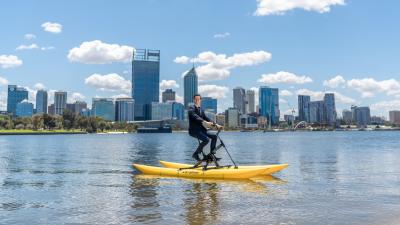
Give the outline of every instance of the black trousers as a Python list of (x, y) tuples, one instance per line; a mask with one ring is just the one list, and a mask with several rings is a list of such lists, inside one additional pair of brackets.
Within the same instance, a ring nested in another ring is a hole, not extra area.
[(205, 146), (209, 143), (209, 142), (211, 138), (210, 151), (212, 153), (216, 153), (214, 152), (216, 145), (217, 139), (217, 135), (211, 132), (205, 132), (201, 131), (194, 134), (190, 134), (191, 136), (196, 138), (200, 140), (199, 146), (198, 147), (194, 153), (194, 154), (198, 154), (204, 152), (202, 151), (204, 147)]

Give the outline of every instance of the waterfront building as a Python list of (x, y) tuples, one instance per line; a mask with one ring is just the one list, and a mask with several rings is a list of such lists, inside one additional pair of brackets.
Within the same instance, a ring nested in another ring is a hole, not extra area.
[(216, 99), (209, 97), (202, 97), (201, 106), (201, 108), (205, 111), (207, 110), (213, 112), (215, 115), (217, 112), (217, 99)]
[(173, 104), (170, 102), (164, 103), (156, 102), (152, 102), (151, 105), (151, 120), (169, 120), (173, 118), (172, 111), (173, 113)]
[(36, 113), (40, 114), (43, 113), (47, 113), (48, 101), (48, 95), (47, 91), (43, 90), (38, 90), (36, 94)]
[(174, 91), (171, 89), (167, 89), (163, 92), (162, 93), (162, 102), (164, 103), (168, 101), (175, 101), (175, 93), (176, 95), (175, 91)]
[(225, 114), (223, 113), (219, 113), (221, 114), (217, 114), (216, 117), (216, 123), (222, 126), (225, 126)]
[(335, 98), (333, 93), (326, 93), (324, 96), (324, 113), (326, 117), (324, 119), (328, 126), (333, 127), (337, 126), (336, 125), (336, 122), (337, 116), (335, 104)]
[(325, 114), (325, 110), (324, 101), (311, 101), (309, 104), (309, 122), (312, 123), (324, 124), (326, 122), (325, 118), (326, 118)]
[(21, 102), (17, 103), (16, 108), (16, 116), (19, 117), (32, 117), (34, 109), (33, 104), (29, 102), (27, 101), (29, 100), (24, 100)]
[(190, 104), (193, 104), (193, 96), (196, 94), (198, 94), (198, 77), (194, 65), (184, 76), (184, 104), (185, 108), (188, 108)]
[(159, 102), (159, 91), (160, 69), (160, 50), (136, 49), (133, 54), (132, 67), (132, 97), (134, 100), (134, 114), (135, 120), (148, 120), (152, 117), (150, 111), (152, 102)]
[(185, 109), (183, 104), (181, 103), (175, 102), (170, 103), (172, 104), (172, 117), (173, 119), (183, 121), (185, 117)]
[(394, 111), (389, 111), (389, 121), (394, 124), (399, 125), (400, 125), (400, 111), (396, 110), (392, 110)]
[(241, 87), (238, 87), (233, 89), (233, 107), (239, 110), (239, 114), (246, 114), (246, 94), (245, 89)]
[(246, 90), (246, 112), (250, 114), (256, 112), (255, 107), (255, 94), (254, 90)]
[(13, 115), (14, 117), (16, 114), (16, 108), (17, 104), (28, 98), (28, 90), (22, 87), (18, 87), (17, 85), (8, 85), (7, 105), (7, 112)]
[(54, 113), (58, 115), (63, 115), (63, 113), (67, 106), (67, 92), (61, 91), (56, 91), (54, 94)]
[(227, 108), (229, 109), (225, 110), (225, 126), (227, 126), (229, 128), (238, 128), (239, 126), (239, 113), (238, 109), (234, 108)]
[(93, 98), (92, 101), (92, 116), (97, 116), (109, 121), (114, 121), (115, 119), (115, 106), (112, 98)]
[(343, 121), (347, 124), (351, 124), (352, 122), (352, 112), (350, 110), (344, 109), (342, 112)]
[(131, 98), (117, 98), (115, 102), (115, 121), (122, 122), (134, 121), (134, 100)]
[(299, 121), (303, 121), (310, 122), (310, 112), (309, 108), (310, 100), (310, 96), (302, 95), (298, 95), (298, 119)]
[(366, 126), (371, 124), (370, 108), (368, 107), (361, 107), (353, 106), (351, 107), (353, 116), (352, 115), (354, 121), (358, 127), (365, 128)]
[(273, 126), (278, 125), (279, 121), (280, 114), (279, 105), (279, 92), (278, 88), (271, 88), (267, 86), (261, 86), (259, 89), (259, 93), (260, 115), (264, 117), (268, 118), (268, 124), (269, 126)]
[(249, 114), (244, 114), (246, 115), (240, 115), (240, 125), (242, 128), (249, 129), (254, 129), (258, 128), (257, 119), (258, 118)]

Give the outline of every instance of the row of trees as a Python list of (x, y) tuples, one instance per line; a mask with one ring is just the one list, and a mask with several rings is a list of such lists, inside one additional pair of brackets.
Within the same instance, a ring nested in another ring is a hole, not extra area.
[(48, 130), (63, 129), (68, 130), (77, 129), (91, 133), (98, 132), (110, 131), (114, 130), (132, 132), (136, 130), (138, 126), (123, 122), (115, 122), (107, 121), (100, 117), (86, 117), (78, 115), (67, 110), (66, 109), (62, 115), (38, 114), (31, 117), (23, 117), (13, 118), (9, 116), (4, 115), (0, 116), (0, 129), (18, 129), (41, 130)]

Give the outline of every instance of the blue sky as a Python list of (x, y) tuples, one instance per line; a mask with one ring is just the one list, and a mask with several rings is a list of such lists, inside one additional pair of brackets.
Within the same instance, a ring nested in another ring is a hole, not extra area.
[(322, 99), (323, 93), (328, 91), (336, 94), (338, 112), (353, 105), (370, 105), (374, 115), (388, 116), (386, 111), (400, 108), (400, 70), (398, 62), (400, 31), (398, 27), (400, 2), (394, 0), (382, 2), (369, 0), (218, 0), (188, 1), (168, 0), (148, 0), (144, 1), (67, 1), (56, 4), (52, 1), (3, 1), (0, 10), (1, 39), (0, 44), (0, 109), (6, 109), (6, 84), (16, 84), (30, 89), (30, 100), (34, 101), (35, 90), (43, 87), (49, 91), (67, 90), (70, 100), (84, 100), (91, 104), (91, 97), (113, 97), (129, 95), (129, 84), (131, 77), (130, 52), (137, 48), (161, 49), (161, 71), (162, 89), (170, 87), (176, 90), (179, 96), (183, 95), (182, 73), (189, 69), (194, 61), (202, 81), (199, 88), (202, 94), (219, 98), (219, 111), (232, 105), (232, 88), (239, 86), (248, 89), (266, 85), (279, 88), (281, 92), (280, 108), (282, 114), (297, 106), (297, 94), (310, 94), (314, 100)]

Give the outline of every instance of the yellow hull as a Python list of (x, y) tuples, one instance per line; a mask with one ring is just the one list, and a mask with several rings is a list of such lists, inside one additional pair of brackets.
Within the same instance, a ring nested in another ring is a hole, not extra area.
[[(266, 170), (261, 174), (264, 175), (269, 175), (275, 173), (284, 169), (289, 166), (287, 165), (289, 164), (276, 164), (275, 165), (271, 165), (251, 166), (238, 166), (238, 169), (262, 169)], [(178, 163), (164, 161), (160, 160), (161, 165), (162, 165), (167, 168), (179, 169), (180, 168), (185, 168), (193, 166), (194, 165)], [(196, 168), (201, 170), (201, 167), (198, 168)], [(208, 167), (211, 168), (213, 167)]]
[(222, 168), (205, 170), (199, 169), (188, 169), (180, 170), (176, 168), (168, 168), (151, 166), (136, 164), (132, 164), (135, 168), (144, 174), (153, 175), (167, 176), (180, 177), (190, 178), (225, 179), (246, 179), (260, 175), (265, 173), (266, 168), (243, 168), (239, 169), (229, 168)]

